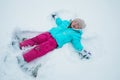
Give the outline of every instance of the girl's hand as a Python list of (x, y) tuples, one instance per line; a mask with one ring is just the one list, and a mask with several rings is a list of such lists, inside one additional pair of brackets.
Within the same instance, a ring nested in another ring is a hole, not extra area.
[(86, 50), (81, 50), (83, 51), (79, 52), (79, 55), (81, 59), (90, 59), (91, 57), (91, 53)]
[(52, 13), (51, 15), (54, 20), (56, 19), (57, 15), (57, 13)]
[(53, 14), (51, 15), (54, 20), (56, 15), (56, 14)]

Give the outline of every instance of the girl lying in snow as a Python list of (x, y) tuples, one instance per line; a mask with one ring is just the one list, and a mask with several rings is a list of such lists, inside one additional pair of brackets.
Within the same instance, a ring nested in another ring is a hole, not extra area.
[(77, 18), (73, 20), (69, 21), (67, 20), (63, 20), (55, 14), (52, 14), (52, 18), (54, 19), (56, 23), (56, 27), (54, 27), (47, 32), (42, 33), (32, 38), (24, 40), (25, 41), (20, 42), (19, 46), (21, 50), (24, 47), (32, 46), (36, 46), (30, 50), (27, 52), (26, 52), (22, 55), (17, 57), (19, 62), (28, 63), (37, 58), (40, 57), (44, 56), (44, 55), (53, 50), (57, 48), (60, 48), (65, 44), (70, 42), (81, 57), (83, 59), (89, 59), (91, 55), (91, 53), (84, 49), (84, 48), (81, 43), (81, 36), (83, 32), (82, 31), (86, 26), (85, 22), (81, 19)]

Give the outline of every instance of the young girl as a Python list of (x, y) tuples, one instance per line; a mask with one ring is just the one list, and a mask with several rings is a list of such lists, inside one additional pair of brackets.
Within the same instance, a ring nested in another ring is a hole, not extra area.
[(57, 48), (60, 48), (65, 44), (69, 42), (71, 42), (76, 51), (80, 54), (81, 57), (82, 55), (82, 58), (89, 59), (90, 55), (92, 54), (90, 53), (85, 50), (84, 49), (81, 43), (82, 28), (83, 29), (84, 29), (86, 25), (85, 24), (83, 20), (78, 18), (75, 19), (71, 21), (65, 20), (63, 20), (55, 15), (52, 15), (52, 16), (54, 19), (56, 23), (56, 26), (52, 28), (52, 29), (47, 32), (45, 32), (34, 37), (29, 39), (25, 40), (19, 44), (21, 50), (24, 47), (30, 46), (34, 46), (35, 44), (35, 47), (30, 50), (31, 51), (25, 52), (22, 56), (23, 60), (28, 63), (29, 62), (30, 62), (35, 59), (39, 57), (41, 57), (51, 51)]

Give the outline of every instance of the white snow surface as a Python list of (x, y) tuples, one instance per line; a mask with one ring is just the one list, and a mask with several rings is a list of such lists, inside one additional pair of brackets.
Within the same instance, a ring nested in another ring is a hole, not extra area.
[[(119, 6), (120, 2), (119, 0), (0, 0), (0, 54), (0, 80), (120, 80), (120, 61), (119, 63), (120, 57), (120, 34), (120, 21), (120, 4)], [(17, 62), (16, 57), (19, 54), (21, 54), (21, 52), (17, 50), (13, 50), (10, 45), (9, 45), (11, 41), (12, 33), (16, 27), (18, 27), (22, 30), (39, 31), (46, 31), (50, 29), (54, 24), (50, 17), (50, 14), (54, 12), (58, 12), (62, 18), (67, 19), (71, 17), (79, 17), (85, 20), (85, 21), (87, 25), (86, 29), (84, 31), (82, 42), (85, 48), (91, 51), (92, 53), (92, 57), (91, 59), (86, 61), (80, 59), (78, 55), (74, 50), (70, 44), (66, 44), (66, 45), (59, 49), (56, 49), (43, 57), (32, 62), (30, 64), (36, 64), (40, 63), (43, 65), (39, 68), (38, 73), (38, 77), (34, 78), (28, 75), (21, 70)]]

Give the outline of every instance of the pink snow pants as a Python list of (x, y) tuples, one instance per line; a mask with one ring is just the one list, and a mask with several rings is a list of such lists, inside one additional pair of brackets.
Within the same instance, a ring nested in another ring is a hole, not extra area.
[(44, 32), (46, 33), (43, 33), (37, 36), (30, 39), (28, 39), (20, 43), (20, 47), (21, 49), (24, 45), (24, 47), (30, 45), (28, 46), (32, 46), (36, 45), (34, 48), (27, 52), (23, 54), (23, 57), (26, 62), (29, 62), (39, 57), (41, 57), (50, 51), (54, 50), (57, 46), (57, 44), (55, 40), (51, 35), (49, 32)]

